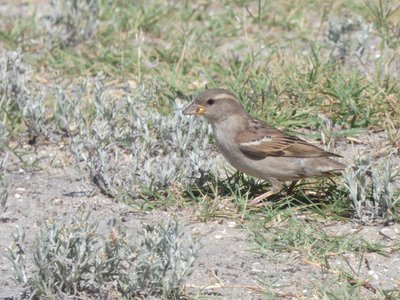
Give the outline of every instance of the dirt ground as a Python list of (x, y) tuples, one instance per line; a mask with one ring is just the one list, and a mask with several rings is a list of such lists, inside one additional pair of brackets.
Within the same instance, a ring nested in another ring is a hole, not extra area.
[[(194, 296), (200, 291), (203, 298), (228, 299), (267, 299), (272, 290), (272, 298), (289, 299), (308, 299), (316, 296), (310, 290), (317, 285), (334, 281), (337, 274), (328, 272), (318, 264), (308, 261), (301, 252), (260, 254), (252, 250), (255, 246), (250, 238), (244, 222), (239, 219), (215, 218), (207, 222), (199, 221), (193, 209), (172, 207), (168, 209), (148, 211), (135, 210), (125, 204), (117, 202), (96, 191), (84, 172), (75, 169), (68, 165), (64, 150), (56, 146), (47, 145), (34, 148), (27, 146), (25, 150), (30, 153), (30, 158), (37, 161), (38, 170), (30, 170), (22, 166), (13, 156), (9, 156), (6, 171), (10, 185), (6, 212), (1, 219), (0, 228), (1, 239), (0, 244), (1, 253), (0, 264), (0, 299), (18, 299), (21, 287), (13, 283), (11, 263), (5, 258), (6, 248), (11, 245), (13, 233), (20, 229), (26, 230), (27, 253), (32, 245), (35, 236), (46, 220), (60, 221), (70, 218), (83, 208), (91, 210), (94, 218), (100, 222), (99, 230), (106, 230), (111, 220), (117, 218), (135, 234), (145, 223), (150, 224), (171, 218), (178, 220), (184, 227), (184, 231), (199, 239), (201, 246), (192, 275), (186, 283), (187, 292)], [(400, 255), (394, 247), (390, 252), (385, 256), (374, 253), (365, 253), (362, 261), (353, 254), (346, 255), (346, 259), (335, 257), (329, 262), (331, 266), (347, 269), (357, 269), (360, 278), (368, 278), (368, 284), (365, 289), (366, 300), (375, 298), (374, 288), (395, 290), (400, 288)], [(328, 222), (320, 224), (329, 233), (361, 236), (370, 242), (378, 242), (385, 245), (400, 245), (400, 227), (397, 223), (389, 226), (377, 225), (361, 225), (356, 222)]]

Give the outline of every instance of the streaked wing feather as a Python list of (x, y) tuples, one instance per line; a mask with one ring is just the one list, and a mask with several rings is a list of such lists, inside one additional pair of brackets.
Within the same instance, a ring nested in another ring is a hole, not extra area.
[(252, 120), (249, 124), (248, 128), (244, 130), (238, 135), (237, 140), (244, 155), (252, 159), (258, 160), (269, 156), (292, 157), (299, 157), (308, 158), (315, 157), (340, 156), (326, 151), (320, 148), (298, 138), (284, 133), (279, 130), (260, 121), (256, 120)]

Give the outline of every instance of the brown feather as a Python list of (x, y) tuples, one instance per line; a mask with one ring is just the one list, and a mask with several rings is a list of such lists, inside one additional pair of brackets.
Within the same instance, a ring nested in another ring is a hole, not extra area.
[(307, 158), (316, 157), (326, 157), (333, 156), (340, 157), (340, 156), (326, 151), (299, 138), (287, 134), (256, 119), (250, 119), (247, 128), (240, 132), (237, 137), (237, 141), (239, 144), (240, 149), (245, 156), (252, 159), (259, 160), (268, 156), (291, 157)]

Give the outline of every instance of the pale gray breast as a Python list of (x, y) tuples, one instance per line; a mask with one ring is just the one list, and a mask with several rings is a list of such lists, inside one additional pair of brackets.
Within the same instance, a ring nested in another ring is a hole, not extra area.
[(232, 123), (228, 124), (230, 122), (220, 122), (217, 126), (214, 124), (212, 125), (216, 143), (220, 151), (224, 157), (232, 166), (241, 171), (254, 176), (259, 176), (258, 172), (255, 172), (253, 164), (258, 162), (252, 161), (245, 157), (239, 148), (239, 144), (237, 143), (236, 138), (237, 132), (232, 127)]

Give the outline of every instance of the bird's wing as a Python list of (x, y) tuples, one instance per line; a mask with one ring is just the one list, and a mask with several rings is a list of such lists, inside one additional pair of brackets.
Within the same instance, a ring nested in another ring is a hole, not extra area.
[(294, 136), (289, 135), (273, 127), (258, 120), (251, 119), (246, 129), (240, 132), (237, 137), (237, 141), (243, 154), (252, 159), (262, 159), (268, 156), (291, 157), (305, 158), (331, 156), (335, 156), (340, 157), (340, 156), (326, 151)]

